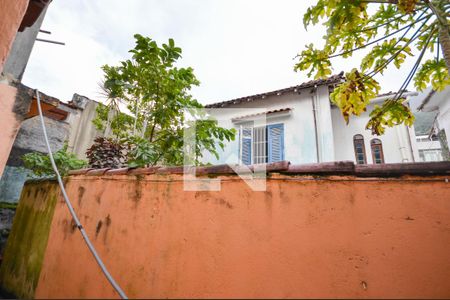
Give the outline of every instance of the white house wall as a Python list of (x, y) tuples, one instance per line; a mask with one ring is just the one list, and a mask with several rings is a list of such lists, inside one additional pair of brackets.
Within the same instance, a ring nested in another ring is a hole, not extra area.
[(326, 86), (319, 87), (317, 92), (318, 110), (318, 118), (317, 122), (318, 132), (319, 150), (320, 162), (326, 162), (335, 161), (334, 148), (333, 126), (331, 112), (331, 108), (330, 104), (328, 87)]
[[(262, 107), (269, 111), (278, 109), (291, 108), (292, 110), (289, 116), (284, 116), (267, 119), (267, 124), (271, 124), (284, 123), (284, 158), (294, 163), (312, 163), (317, 162), (317, 157), (314, 124), (314, 120), (311, 89), (300, 90), (300, 94), (296, 93), (292, 93), (275, 96), (270, 96), (264, 99), (232, 105), (228, 106), (234, 110), (220, 109), (214, 109), (212, 115), (219, 116), (221, 120), (230, 120), (220, 126), (239, 129), (239, 125), (233, 124), (230, 119), (260, 112)], [(327, 87), (319, 87), (318, 99), (319, 107), (323, 112), (317, 122), (321, 125), (322, 135), (321, 143), (323, 147), (323, 159), (332, 161), (334, 154), (333, 147), (333, 131), (331, 128), (329, 101)], [(239, 145), (239, 134), (237, 134), (235, 141), (227, 144), (224, 151), (219, 151), (219, 160), (205, 152), (203, 161), (214, 164), (233, 163), (238, 163)]]
[[(347, 160), (356, 161), (354, 149), (353, 138), (356, 134), (361, 134), (364, 138), (366, 156), (368, 165), (373, 163), (370, 141), (375, 138), (381, 139), (385, 163), (390, 163), (411, 162), (418, 159), (418, 154), (414, 135), (412, 135), (413, 130), (401, 125), (391, 128), (387, 128), (383, 136), (372, 135), (370, 130), (365, 129), (366, 125), (369, 120), (369, 112), (373, 109), (372, 105), (368, 107), (368, 112), (362, 114), (358, 117), (351, 117), (347, 126), (340, 111), (337, 107), (333, 106), (331, 110), (333, 126), (333, 130), (335, 150), (335, 160), (340, 161)], [(411, 145), (410, 143), (408, 135), (411, 137)]]
[(439, 129), (444, 130), (447, 138), (448, 147), (450, 148), (450, 98), (448, 98), (441, 102), (441, 106), (439, 108), (439, 114), (437, 118), (438, 125)]

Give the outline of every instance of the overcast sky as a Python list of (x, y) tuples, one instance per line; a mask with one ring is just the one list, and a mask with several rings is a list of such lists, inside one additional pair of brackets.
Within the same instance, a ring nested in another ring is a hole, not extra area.
[[(42, 28), (53, 32), (50, 36), (40, 33), (39, 37), (65, 42), (66, 46), (36, 42), (23, 79), (25, 84), (65, 101), (70, 100), (74, 92), (101, 101), (98, 85), (102, 78), (101, 66), (105, 64), (115, 64), (130, 57), (128, 50), (134, 47), (134, 34), (138, 33), (153, 38), (160, 44), (171, 38), (184, 50), (180, 65), (193, 67), (201, 85), (191, 92), (201, 102), (205, 104), (287, 87), (309, 80), (304, 73), (295, 73), (293, 57), (309, 43), (321, 45), (324, 29), (319, 26), (306, 31), (303, 27), (302, 16), (312, 1), (286, 0), (138, 0), (54, 0), (49, 7)], [(392, 70), (383, 78), (378, 78), (382, 85), (382, 92), (396, 90), (401, 83), (403, 71)], [(354, 58), (334, 61), (334, 72), (347, 71), (356, 66), (361, 53)]]

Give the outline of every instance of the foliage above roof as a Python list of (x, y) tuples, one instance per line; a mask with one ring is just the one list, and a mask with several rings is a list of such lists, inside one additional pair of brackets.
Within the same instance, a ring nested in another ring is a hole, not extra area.
[(347, 123), (351, 115), (358, 116), (367, 109), (368, 104), (379, 93), (380, 87), (376, 79), (393, 65), (398, 69), (403, 68), (406, 60), (411, 59), (412, 67), (407, 69), (408, 73), (400, 82), (397, 94), (370, 112), (371, 119), (366, 126), (373, 134), (380, 135), (384, 133), (386, 127), (391, 127), (399, 124), (412, 125), (414, 117), (405, 101), (404, 93), (409, 84), (414, 80), (415, 87), (421, 92), (430, 84), (434, 90), (441, 91), (450, 83), (450, 5), (448, 0), (316, 0), (314, 5), (309, 8), (303, 18), (305, 28), (323, 21), (326, 31), (323, 48), (318, 49), (312, 44), (306, 45), (304, 50), (298, 55), (299, 59), (294, 70), (306, 71), (308, 76), (312, 76), (316, 79), (325, 78), (332, 72), (332, 58), (340, 57), (347, 58), (352, 56), (355, 51), (365, 48), (369, 50), (362, 60), (359, 69), (355, 68), (345, 74), (345, 83), (335, 90), (330, 99), (340, 108)]

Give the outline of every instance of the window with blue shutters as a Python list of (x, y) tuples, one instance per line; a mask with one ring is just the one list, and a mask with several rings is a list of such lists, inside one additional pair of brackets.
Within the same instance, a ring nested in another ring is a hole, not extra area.
[(241, 142), (240, 155), (242, 163), (246, 165), (280, 161), (284, 160), (284, 124), (274, 124), (269, 126), (251, 128), (249, 127), (241, 129)]
[(275, 162), (284, 160), (284, 125), (282, 124), (267, 125), (268, 147), (268, 162)]
[(252, 164), (252, 128), (242, 128), (241, 131), (241, 160), (244, 165), (248, 165)]

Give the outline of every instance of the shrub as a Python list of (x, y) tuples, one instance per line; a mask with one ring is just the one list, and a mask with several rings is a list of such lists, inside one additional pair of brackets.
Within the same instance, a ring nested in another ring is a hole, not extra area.
[(154, 165), (157, 163), (160, 156), (155, 150), (153, 145), (147, 140), (143, 138), (137, 137), (130, 137), (125, 141), (129, 145), (128, 160), (128, 167), (145, 167), (149, 165)]
[[(55, 175), (54, 171), (52, 167), (50, 159), (48, 155), (38, 152), (27, 153), (20, 158), (23, 160), (25, 168), (30, 169), (34, 175), (41, 177), (42, 176), (51, 176)], [(87, 165), (86, 161), (78, 159), (74, 154), (67, 151), (68, 147), (68, 143), (64, 143), (63, 148), (53, 153), (54, 160), (59, 172), (62, 176), (67, 175), (68, 171), (71, 170), (81, 169)]]
[(127, 161), (128, 146), (126, 144), (114, 139), (102, 137), (98, 137), (94, 140), (94, 144), (86, 151), (86, 155), (88, 159), (90, 167), (95, 168), (118, 168), (122, 167), (126, 165)]

